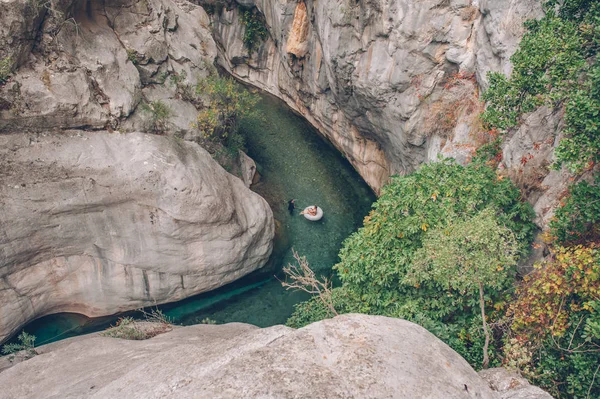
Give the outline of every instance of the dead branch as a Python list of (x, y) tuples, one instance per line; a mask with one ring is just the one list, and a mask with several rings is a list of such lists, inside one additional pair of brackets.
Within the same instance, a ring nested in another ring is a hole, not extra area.
[(314, 272), (310, 267), (305, 257), (300, 257), (298, 253), (292, 249), (293, 254), (297, 264), (294, 265), (290, 264), (282, 269), (286, 276), (286, 281), (281, 281), (283, 288), (303, 291), (313, 295), (317, 295), (326, 307), (337, 317), (338, 313), (333, 306), (331, 281), (322, 275), (321, 279), (317, 278)]

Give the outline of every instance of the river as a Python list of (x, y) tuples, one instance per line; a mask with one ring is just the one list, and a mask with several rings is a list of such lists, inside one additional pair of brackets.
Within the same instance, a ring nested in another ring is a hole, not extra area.
[[(284, 323), (293, 311), (295, 304), (308, 298), (306, 293), (285, 291), (278, 279), (283, 279), (280, 268), (293, 261), (292, 249), (306, 257), (311, 267), (320, 275), (332, 276), (332, 268), (338, 261), (338, 252), (344, 239), (362, 225), (362, 221), (376, 197), (351, 165), (305, 121), (291, 111), (277, 99), (263, 95), (257, 107), (264, 117), (243, 121), (241, 130), (246, 139), (247, 153), (256, 161), (261, 180), (251, 188), (265, 198), (271, 206), (276, 220), (277, 231), (274, 253), (267, 267), (217, 290), (158, 307), (177, 324), (196, 324), (208, 319), (218, 323), (242, 322), (264, 327)], [(36, 345), (104, 329), (116, 321), (117, 315), (93, 320), (81, 315), (63, 313), (44, 317), (30, 323), (23, 329), (37, 337)], [(325, 211), (322, 221), (310, 222), (298, 213), (304, 208), (315, 203)], [(292, 216), (287, 209), (287, 201), (292, 198), (296, 199), (297, 208)]]

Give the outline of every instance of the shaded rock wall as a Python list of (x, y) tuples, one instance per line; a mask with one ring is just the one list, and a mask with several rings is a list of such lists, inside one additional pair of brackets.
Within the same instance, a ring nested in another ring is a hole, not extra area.
[(0, 342), (33, 318), (56, 312), (75, 312), (94, 317), (177, 300), (222, 286), (263, 266), (271, 253), (274, 228), (272, 213), (266, 201), (246, 188), (242, 181), (226, 172), (199, 145), (170, 138), (135, 133), (123, 134), (69, 132), (57, 135), (0, 134), (0, 295)]

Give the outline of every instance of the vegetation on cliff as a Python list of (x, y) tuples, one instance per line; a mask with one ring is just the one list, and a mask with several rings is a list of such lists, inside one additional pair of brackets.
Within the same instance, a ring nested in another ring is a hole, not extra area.
[[(405, 318), (423, 325), (455, 349), (475, 367), (490, 364), (502, 364), (515, 368), (557, 397), (582, 398), (600, 397), (600, 253), (598, 248), (600, 211), (600, 179), (581, 182), (573, 186), (562, 200), (546, 235), (551, 255), (521, 282), (515, 278), (516, 255), (525, 253), (532, 240), (532, 211), (519, 200), (519, 189), (485, 164), (496, 166), (504, 132), (520, 124), (523, 115), (543, 105), (564, 110), (563, 136), (555, 152), (555, 168), (567, 167), (575, 175), (593, 172), (600, 157), (600, 67), (597, 60), (600, 43), (600, 2), (589, 0), (550, 0), (544, 4), (546, 15), (538, 21), (529, 21), (519, 49), (511, 59), (514, 69), (510, 78), (498, 73), (489, 75), (490, 86), (484, 97), (488, 106), (480, 118), (496, 139), (481, 149), (471, 165), (462, 167), (448, 161), (423, 166), (412, 175), (392, 178), (360, 230), (345, 241), (336, 270), (343, 285), (332, 290), (330, 300), (338, 313), (359, 312)], [(298, 305), (288, 324), (295, 327), (330, 316), (332, 311), (315, 299)]]

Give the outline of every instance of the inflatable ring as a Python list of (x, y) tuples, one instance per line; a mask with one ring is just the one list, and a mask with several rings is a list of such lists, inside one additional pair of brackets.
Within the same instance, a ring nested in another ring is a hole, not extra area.
[[(317, 214), (314, 216), (311, 215), (307, 213), (304, 213), (303, 216), (307, 219), (311, 221), (316, 221), (320, 220), (323, 216), (323, 209), (317, 206)], [(306, 212), (311, 208), (314, 206), (309, 206), (304, 209), (304, 212)]]

